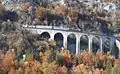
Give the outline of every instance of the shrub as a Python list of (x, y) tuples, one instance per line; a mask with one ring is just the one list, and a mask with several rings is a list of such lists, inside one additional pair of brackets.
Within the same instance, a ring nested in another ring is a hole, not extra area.
[(65, 65), (64, 64), (64, 56), (62, 55), (57, 55), (57, 61), (56, 59), (57, 64), (59, 64), (61, 66)]

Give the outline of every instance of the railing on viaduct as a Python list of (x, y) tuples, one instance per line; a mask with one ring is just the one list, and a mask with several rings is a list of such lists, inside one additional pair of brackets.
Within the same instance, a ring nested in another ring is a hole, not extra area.
[(25, 29), (30, 31), (35, 34), (39, 34), (42, 37), (46, 38), (50, 38), (56, 41), (59, 47), (64, 47), (68, 49), (72, 52), (77, 54), (77, 53), (82, 51), (86, 49), (90, 50), (88, 51), (98, 52), (96, 51), (106, 52), (110, 50), (114, 47), (114, 37), (107, 36), (103, 35), (94, 34), (90, 33), (82, 33), (78, 31), (72, 31), (68, 29), (70, 28), (62, 28), (50, 26), (32, 26), (24, 25), (23, 28), (25, 28)]

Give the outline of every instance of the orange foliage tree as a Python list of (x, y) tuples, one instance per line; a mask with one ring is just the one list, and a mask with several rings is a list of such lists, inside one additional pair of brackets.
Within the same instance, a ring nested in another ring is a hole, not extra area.
[(22, 10), (24, 11), (28, 11), (29, 7), (30, 7), (30, 3), (28, 2), (24, 3), (21, 5)]
[(10, 68), (14, 66), (15, 53), (13, 52), (7, 52), (2, 62), (2, 64), (4, 68), (9, 70)]
[(63, 5), (59, 6), (55, 6), (54, 10), (56, 14), (64, 16), (67, 16), (68, 12), (68, 7), (66, 6), (61, 6)]
[(41, 20), (45, 19), (46, 13), (46, 9), (42, 7), (38, 7), (35, 12), (36, 19), (37, 17), (40, 21)]

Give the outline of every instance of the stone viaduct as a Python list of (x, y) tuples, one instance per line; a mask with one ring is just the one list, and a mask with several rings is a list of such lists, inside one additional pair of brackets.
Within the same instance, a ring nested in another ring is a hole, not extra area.
[[(56, 41), (60, 47), (63, 47), (68, 49), (74, 53), (78, 54), (77, 53), (85, 50), (86, 49), (90, 50), (88, 51), (93, 51), (98, 52), (96, 51), (105, 52), (111, 50), (112, 47), (113, 49), (114, 38), (109, 36), (95, 34), (89, 33), (82, 33), (79, 31), (72, 31), (67, 28), (54, 27), (50, 26), (32, 26), (24, 25), (23, 28), (25, 28), (25, 29), (30, 31), (35, 34), (39, 34), (41, 36), (45, 38), (50, 38)], [(81, 47), (84, 45), (86, 47)]]

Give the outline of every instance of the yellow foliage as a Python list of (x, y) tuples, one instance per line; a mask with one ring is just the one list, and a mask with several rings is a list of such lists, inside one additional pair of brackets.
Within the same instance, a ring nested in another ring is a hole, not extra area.
[(43, 62), (42, 65), (43, 70), (44, 68), (48, 68), (48, 64), (49, 66), (48, 62)]
[(55, 74), (57, 67), (57, 65), (53, 62), (51, 63), (50, 63), (48, 67), (49, 71), (49, 74)]
[(24, 65), (28, 65), (29, 63), (30, 62), (26, 61), (25, 60)]
[(92, 11), (95, 15), (96, 12), (96, 8), (93, 8)]
[(66, 50), (62, 53), (64, 57), (72, 58), (71, 57), (71, 55), (69, 51), (67, 50)]

